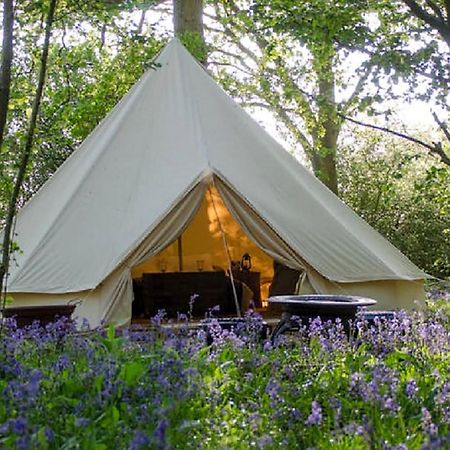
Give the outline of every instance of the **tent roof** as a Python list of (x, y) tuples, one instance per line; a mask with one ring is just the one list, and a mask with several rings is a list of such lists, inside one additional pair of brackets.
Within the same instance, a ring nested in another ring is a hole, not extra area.
[(214, 174), (223, 180), (238, 196), (255, 210), (299, 256), (328, 279), (345, 282), (382, 279), (420, 279), (427, 276), (344, 204), (289, 154), (223, 91), (175, 37), (156, 59), (159, 68), (147, 71), (131, 90), (18, 214), (15, 239), (23, 252), (16, 256), (17, 264), (11, 268), (10, 291), (15, 292), (70, 292), (94, 288), (106, 278), (196, 183)]

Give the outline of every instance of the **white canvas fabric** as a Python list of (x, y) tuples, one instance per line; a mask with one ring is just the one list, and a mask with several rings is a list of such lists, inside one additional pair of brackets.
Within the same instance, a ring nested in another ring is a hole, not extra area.
[[(344, 204), (290, 155), (220, 88), (177, 39), (173, 39), (156, 60), (158, 68), (149, 70), (54, 175), (18, 214), (15, 238), (22, 250), (11, 269), (9, 289), (20, 302), (21, 295), (53, 301), (50, 294), (60, 299), (62, 294), (90, 292), (102, 304), (93, 322), (97, 324), (104, 320), (123, 323), (130, 317), (132, 296), (130, 268), (172, 242), (188, 223), (201, 202), (201, 194), (213, 177), (227, 207), (248, 235), (272, 256), (310, 273), (311, 282), (318, 291), (345, 283), (359, 286), (376, 281), (412, 281), (419, 286), (426, 275)], [(410, 294), (399, 303), (412, 305), (415, 298)], [(184, 211), (167, 221), (171, 211)], [(392, 295), (391, 306), (397, 305)], [(322, 277), (324, 282), (312, 282)]]

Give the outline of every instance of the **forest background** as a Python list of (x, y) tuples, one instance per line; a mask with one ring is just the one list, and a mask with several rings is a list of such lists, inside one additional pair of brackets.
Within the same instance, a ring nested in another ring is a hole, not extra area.
[(10, 257), (21, 245), (14, 241), (14, 214), (58, 168), (146, 70), (158, 70), (151, 65), (154, 57), (176, 30), (183, 43), (206, 67), (227, 92), (256, 118), (346, 203), (425, 271), (440, 278), (450, 279), (450, 133), (447, 127), (450, 109), (448, 88), (450, 73), (450, 0), (444, 0), (321, 0), (299, 1), (277, 0), (182, 0), (167, 1), (145, 0), (4, 0), (2, 14), (2, 46), (0, 80), (0, 219), (6, 227), (0, 276), (2, 280)]

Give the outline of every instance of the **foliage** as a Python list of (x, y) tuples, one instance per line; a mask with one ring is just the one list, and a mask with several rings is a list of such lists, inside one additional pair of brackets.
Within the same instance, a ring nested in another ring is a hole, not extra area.
[(440, 140), (419, 139), (404, 133), (400, 133), (387, 127), (380, 127), (346, 118), (356, 123), (381, 130), (420, 144), (427, 151), (436, 156), (445, 164), (450, 166), (450, 132), (448, 128), (448, 123), (450, 108), (448, 87), (449, 83), (450, 39), (450, 5), (447, 0), (397, 0), (393, 2), (389, 0), (373, 3), (374, 10), (385, 20), (398, 23), (398, 30), (408, 39), (402, 39), (394, 46), (390, 56), (386, 61), (394, 71), (394, 80), (401, 79), (407, 83), (408, 89), (404, 90), (402, 97), (406, 100), (422, 100), (430, 103), (431, 115), (436, 125), (441, 132)]
[(450, 422), (450, 386), (448, 372), (450, 317), (438, 311), (424, 315), (401, 312), (388, 322), (380, 319), (370, 326), (360, 317), (355, 323), (350, 340), (339, 323), (322, 323), (318, 317), (307, 326), (302, 325), (294, 340), (281, 339), (276, 345), (255, 340), (261, 323), (257, 316), (248, 316), (245, 327), (250, 333), (222, 330), (212, 320), (208, 331), (213, 343), (207, 347), (205, 330), (163, 328), (159, 325), (161, 317), (155, 319), (153, 330), (124, 330), (118, 336), (112, 327), (104, 332), (76, 332), (71, 323), (61, 320), (44, 328), (35, 325), (19, 331), (11, 322), (1, 339), (0, 366), (0, 442), (3, 448), (69, 449), (146, 448), (308, 448), (401, 448), (418, 449), (428, 443), (439, 446), (449, 442)]
[(448, 189), (450, 182), (450, 172), (449, 167), (436, 165), (432, 159), (427, 157), (415, 146), (398, 139), (370, 132), (356, 134), (351, 142), (343, 143), (339, 163), (342, 199), (363, 218), (420, 267), (429, 273), (442, 278), (450, 277), (450, 193)]
[(195, 32), (190, 32), (186, 31), (177, 35), (183, 44), (195, 58), (199, 61), (206, 61), (208, 52), (208, 50), (203, 38), (199, 33)]
[[(398, 0), (394, 2), (381, 2), (380, 6), (390, 13), (395, 8), (399, 19), (403, 21), (408, 31), (414, 33), (416, 40), (420, 40), (423, 44), (422, 59), (417, 59), (411, 67), (410, 75), (424, 75), (429, 80), (426, 92), (422, 89), (423, 98), (433, 97), (443, 104), (448, 109), (448, 88), (449, 76), (448, 71), (450, 43), (450, 5), (447, 0)], [(410, 77), (407, 82), (414, 82)]]
[[(337, 144), (344, 117), (362, 112), (378, 114), (385, 100), (403, 96), (396, 87), (401, 78), (407, 79), (412, 88), (406, 91), (416, 94), (427, 83), (428, 99), (435, 85), (428, 83), (430, 73), (446, 73), (446, 67), (436, 48), (436, 42), (425, 33), (414, 31), (412, 20), (402, 7), (399, 11), (387, 2), (357, 1), (317, 1), (295, 2), (288, 0), (241, 2), (230, 0), (213, 1), (215, 22), (210, 31), (218, 44), (210, 59), (217, 65), (219, 76), (226, 89), (246, 105), (270, 110), (284, 126), (284, 130), (296, 146), (301, 145), (315, 172), (332, 190), (336, 191), (335, 157), (339, 150)], [(420, 66), (423, 77), (418, 77), (416, 68)]]
[[(148, 66), (162, 44), (144, 26), (144, 22), (136, 24), (129, 13), (141, 10), (145, 19), (144, 13), (154, 1), (96, 2), (67, 0), (58, 2), (49, 59), (49, 70), (33, 147), (34, 156), (29, 165), (27, 178), (21, 203), (34, 193), (59, 166), (128, 90)], [(10, 196), (12, 179), (16, 170), (18, 149), (22, 146), (35, 88), (42, 42), (42, 24), (48, 2), (23, 1), (17, 4), (16, 12), (15, 47), (8, 132), (0, 155), (2, 172), (0, 178), (0, 198), (2, 203)]]

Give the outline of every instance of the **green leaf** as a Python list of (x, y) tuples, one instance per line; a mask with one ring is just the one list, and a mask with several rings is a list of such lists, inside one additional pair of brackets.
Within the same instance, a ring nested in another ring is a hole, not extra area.
[(134, 385), (145, 372), (146, 368), (145, 365), (138, 361), (134, 361), (124, 364), (120, 372), (120, 378), (128, 385)]

